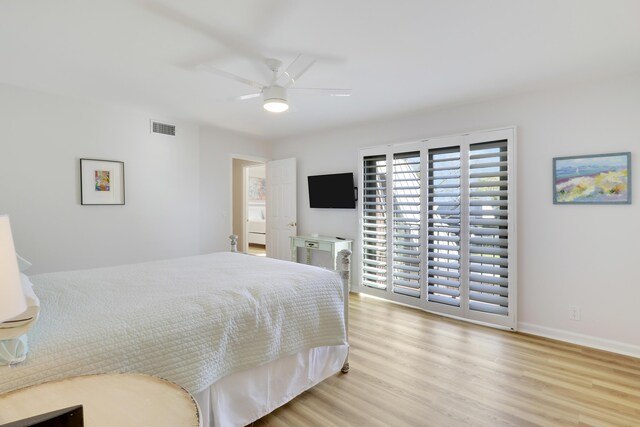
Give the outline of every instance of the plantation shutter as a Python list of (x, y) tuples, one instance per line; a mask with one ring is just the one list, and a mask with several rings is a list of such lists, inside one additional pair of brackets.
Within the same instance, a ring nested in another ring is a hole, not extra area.
[(377, 289), (387, 289), (387, 208), (386, 204), (387, 196), (387, 166), (386, 155), (379, 155), (364, 157), (363, 161), (362, 192), (362, 285)]
[(509, 183), (507, 140), (471, 144), (469, 150), (469, 305), (470, 310), (504, 315), (508, 315), (509, 276), (508, 272), (509, 260), (508, 254), (509, 244), (509, 214), (508, 207)]
[(460, 273), (461, 233), (461, 160), (460, 147), (456, 146), (428, 150), (428, 209), (427, 213), (428, 231), (428, 275), (427, 282), (428, 290), (427, 299), (432, 302), (460, 307)]
[(361, 235), (362, 251), (362, 292), (440, 313), (516, 329), (516, 273), (515, 215), (514, 128), (426, 140), (414, 143), (366, 149), (362, 151), (361, 195), (362, 199)]
[(393, 211), (393, 293), (420, 298), (420, 261), (421, 253), (420, 230), (421, 217), (420, 184), (420, 152), (409, 152), (393, 154), (393, 185), (392, 189)]

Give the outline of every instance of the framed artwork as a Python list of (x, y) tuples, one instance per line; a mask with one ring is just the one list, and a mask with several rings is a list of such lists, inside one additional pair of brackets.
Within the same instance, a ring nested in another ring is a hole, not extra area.
[(248, 199), (250, 202), (263, 201), (263, 203), (266, 199), (266, 179), (261, 177), (249, 176), (248, 179)]
[(90, 159), (80, 159), (80, 171), (81, 205), (125, 205), (125, 198), (124, 162), (117, 161)]
[(631, 204), (631, 154), (627, 152), (605, 154), (553, 158), (553, 204)]

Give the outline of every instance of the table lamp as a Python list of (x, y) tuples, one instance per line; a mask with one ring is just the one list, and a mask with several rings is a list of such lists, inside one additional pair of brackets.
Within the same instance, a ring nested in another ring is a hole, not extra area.
[(27, 308), (26, 302), (21, 283), (14, 244), (10, 226), (9, 217), (5, 215), (0, 215), (0, 323), (19, 315), (24, 312)]

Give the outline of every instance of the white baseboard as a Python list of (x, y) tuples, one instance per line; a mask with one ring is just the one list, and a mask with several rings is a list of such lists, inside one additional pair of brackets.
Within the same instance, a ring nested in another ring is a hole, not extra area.
[(640, 346), (605, 339), (558, 329), (541, 326), (533, 324), (519, 322), (517, 331), (525, 333), (563, 341), (584, 346), (625, 355), (637, 358), (640, 358)]

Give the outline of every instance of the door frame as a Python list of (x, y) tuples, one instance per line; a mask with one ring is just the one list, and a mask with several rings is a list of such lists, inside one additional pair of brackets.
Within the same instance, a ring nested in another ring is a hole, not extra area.
[[(229, 175), (231, 178), (229, 182), (229, 198), (228, 202), (230, 207), (229, 224), (229, 235), (233, 234), (233, 222), (234, 214), (233, 203), (234, 195), (233, 186), (234, 182), (233, 177), (233, 160), (235, 159), (249, 161), (266, 164), (270, 159), (263, 157), (234, 153), (230, 153), (229, 158)], [(243, 167), (242, 180), (242, 190), (243, 192), (242, 197), (243, 201), (242, 212), (242, 238), (243, 248), (238, 248), (239, 252), (248, 251), (247, 232), (247, 215), (246, 190), (245, 192), (246, 184), (246, 175)], [(267, 203), (268, 199), (264, 202)]]
[[(248, 192), (248, 186), (250, 174), (252, 168), (262, 167), (265, 173), (264, 178), (266, 181), (266, 163), (260, 163), (262, 164), (244, 165), (242, 173), (243, 177), (242, 198), (243, 205), (242, 220), (243, 224), (242, 231), (243, 234), (242, 239), (243, 252), (249, 252), (249, 232), (247, 224), (249, 223), (248, 212), (249, 203)], [(265, 216), (265, 224), (266, 222), (266, 193), (265, 196), (265, 208), (264, 212)], [(266, 250), (266, 238), (267, 230), (265, 225), (265, 252)]]

